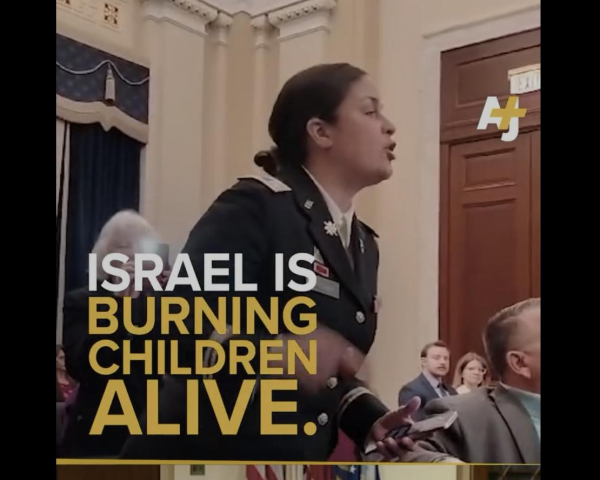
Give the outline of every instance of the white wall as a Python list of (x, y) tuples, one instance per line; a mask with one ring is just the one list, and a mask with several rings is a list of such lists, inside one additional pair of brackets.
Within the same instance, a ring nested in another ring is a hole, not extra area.
[(150, 61), (149, 137), (145, 158), (144, 196), (141, 200), (142, 212), (171, 246), (172, 255), (179, 252), (189, 232), (203, 211), (201, 190), (202, 166), (202, 147), (204, 139), (202, 134), (204, 98), (203, 86), (205, 71), (205, 37), (201, 20), (192, 18), (194, 30), (173, 23), (171, 15), (176, 18), (180, 9), (167, 4), (168, 10), (149, 9), (153, 4), (149, 3), (144, 24), (145, 52)]
[(57, 32), (70, 37), (94, 47), (107, 51), (138, 63), (145, 63), (141, 53), (143, 40), (141, 33), (142, 22), (141, 17), (141, 6), (139, 0), (112, 0), (119, 8), (118, 27), (112, 28), (104, 24), (102, 2), (95, 0), (73, 0), (71, 8), (61, 6), (57, 1)]

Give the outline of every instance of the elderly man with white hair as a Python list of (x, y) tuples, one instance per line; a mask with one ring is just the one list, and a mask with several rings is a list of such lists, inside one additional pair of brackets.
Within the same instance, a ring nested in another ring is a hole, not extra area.
[[(64, 301), (64, 344), (67, 361), (67, 370), (80, 384), (74, 404), (70, 407), (62, 447), (63, 454), (68, 457), (117, 457), (129, 433), (126, 426), (107, 426), (101, 435), (93, 436), (89, 433), (108, 380), (112, 378), (123, 378), (135, 411), (139, 417), (145, 407), (146, 381), (142, 362), (132, 362), (131, 375), (123, 375), (121, 369), (113, 375), (107, 376), (99, 375), (90, 367), (89, 352), (92, 345), (105, 338), (120, 344), (127, 338), (131, 339), (131, 352), (142, 351), (144, 339), (138, 336), (130, 338), (119, 321), (119, 329), (112, 335), (90, 335), (88, 329), (88, 306), (90, 296), (115, 297), (119, 303), (118, 311), (122, 311), (121, 303), (126, 296), (132, 296), (132, 319), (143, 322), (146, 316), (145, 292), (134, 292), (132, 287), (121, 293), (113, 293), (101, 287), (101, 281), (109, 277), (101, 267), (103, 258), (110, 253), (123, 253), (131, 259), (123, 268), (133, 273), (133, 258), (136, 253), (151, 253), (157, 251), (159, 243), (158, 233), (143, 217), (133, 210), (124, 210), (115, 214), (103, 227), (92, 252), (97, 255), (97, 276), (99, 281), (98, 290), (92, 293), (87, 286), (68, 293)], [(108, 366), (114, 363), (119, 364), (118, 353), (104, 347), (97, 355), (99, 365)], [(122, 413), (111, 409), (110, 413)]]

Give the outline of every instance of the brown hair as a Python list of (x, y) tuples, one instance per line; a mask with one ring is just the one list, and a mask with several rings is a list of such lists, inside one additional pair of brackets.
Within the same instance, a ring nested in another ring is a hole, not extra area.
[(519, 327), (519, 320), (522, 313), (530, 309), (541, 307), (541, 298), (532, 298), (517, 303), (501, 310), (490, 318), (483, 332), (483, 341), (486, 353), (493, 369), (499, 376), (503, 375), (507, 367), (506, 358), (507, 352), (513, 347), (512, 340)]
[(463, 383), (462, 375), (465, 368), (471, 361), (476, 360), (481, 364), (486, 371), (483, 377), (483, 380), (481, 386), (485, 386), (489, 385), (489, 369), (487, 361), (481, 356), (474, 352), (469, 352), (460, 358), (456, 366), (454, 376), (453, 382), (453, 386), (456, 388)]
[(446, 348), (448, 351), (449, 349), (446, 343), (440, 340), (434, 342), (432, 342), (424, 346), (420, 354), (421, 358), (426, 358), (429, 350), (433, 347), (439, 347)]

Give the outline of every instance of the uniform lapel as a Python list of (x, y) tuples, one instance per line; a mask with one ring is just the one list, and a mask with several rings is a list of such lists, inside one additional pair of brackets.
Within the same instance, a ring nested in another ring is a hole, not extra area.
[(377, 259), (374, 250), (367, 241), (367, 235), (355, 214), (352, 224), (350, 245), (355, 267), (354, 271), (360, 285), (362, 293), (367, 301), (372, 303), (372, 308), (374, 306), (377, 278)]
[(281, 180), (291, 187), (296, 201), (300, 209), (309, 218), (309, 225), (308, 229), (310, 234), (325, 260), (334, 271), (339, 280), (355, 297), (367, 312), (369, 303), (353, 271), (339, 235), (332, 235), (328, 234), (325, 227), (328, 222), (333, 222), (325, 202), (317, 187), (306, 173), (300, 167), (283, 171), (280, 176)]
[(504, 419), (519, 450), (524, 463), (539, 463), (540, 455), (540, 446), (535, 428), (529, 419), (529, 415), (518, 399), (514, 398), (504, 387), (498, 384), (491, 396), (497, 407), (500, 413)]

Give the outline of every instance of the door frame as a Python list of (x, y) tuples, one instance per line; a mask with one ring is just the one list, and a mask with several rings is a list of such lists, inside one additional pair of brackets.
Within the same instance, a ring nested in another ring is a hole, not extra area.
[[(440, 146), (441, 72), (441, 52), (541, 27), (540, 4), (498, 14), (491, 18), (477, 19), (449, 28), (440, 28), (424, 34), (422, 40), (420, 71), (421, 94), (420, 99), (421, 123), (419, 146), (420, 187), (419, 192), (420, 216), (424, 232), (436, 233), (422, 236), (421, 247), (419, 251), (421, 268), (418, 292), (421, 309), (421, 318), (430, 318), (436, 323), (435, 328), (439, 338), (441, 330), (442, 309), (448, 307), (440, 299), (440, 282), (442, 278), (440, 270), (440, 244), (441, 222), (440, 200), (445, 193), (445, 186), (441, 186), (442, 150)], [(434, 310), (438, 316), (433, 315)]]

